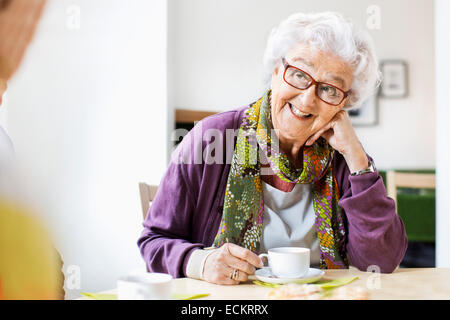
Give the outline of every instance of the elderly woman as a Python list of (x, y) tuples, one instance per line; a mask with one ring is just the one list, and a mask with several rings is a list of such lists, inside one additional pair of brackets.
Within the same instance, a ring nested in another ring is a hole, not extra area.
[[(353, 128), (346, 109), (357, 106), (372, 93), (379, 79), (377, 60), (369, 40), (363, 33), (355, 32), (351, 24), (338, 13), (327, 12), (315, 14), (294, 14), (273, 30), (269, 38), (264, 59), (269, 87), (266, 93), (257, 101), (246, 107), (208, 117), (197, 124), (185, 138), (175, 152), (144, 223), (144, 229), (138, 244), (149, 271), (169, 273), (176, 277), (187, 276), (219, 284), (236, 284), (247, 279), (262, 263), (257, 254), (274, 247), (289, 246), (307, 247), (311, 249), (311, 264), (325, 268), (347, 268), (351, 265), (365, 271), (372, 266), (385, 273), (392, 272), (401, 262), (407, 247), (407, 239), (402, 221), (396, 213), (394, 201), (386, 196), (385, 187), (371, 157), (366, 154)], [(198, 161), (198, 155), (211, 155), (204, 161)], [(221, 133), (211, 142), (212, 131)], [(209, 161), (212, 156), (216, 161)]]

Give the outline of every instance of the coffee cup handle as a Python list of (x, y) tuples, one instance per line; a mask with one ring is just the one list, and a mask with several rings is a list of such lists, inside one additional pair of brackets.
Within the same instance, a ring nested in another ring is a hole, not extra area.
[(267, 262), (269, 261), (269, 257), (268, 254), (264, 253), (262, 255), (261, 253), (258, 257), (263, 261), (263, 267), (265, 267), (263, 259), (264, 257), (267, 258)]

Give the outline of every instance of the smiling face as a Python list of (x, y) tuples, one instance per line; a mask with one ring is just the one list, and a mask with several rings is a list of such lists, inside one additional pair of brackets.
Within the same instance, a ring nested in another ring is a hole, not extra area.
[[(271, 112), (274, 129), (279, 129), (278, 134), (281, 145), (288, 144), (303, 145), (307, 139), (327, 124), (345, 105), (348, 98), (344, 99), (340, 104), (336, 106), (328, 104), (320, 99), (316, 96), (316, 85), (312, 85), (308, 89), (302, 90), (293, 87), (284, 81), (283, 76), (285, 69), (282, 63), (276, 66), (272, 76)], [(285, 57), (286, 62), (290, 65), (297, 67), (306, 72), (319, 82), (325, 82), (335, 86), (346, 92), (351, 88), (353, 69), (345, 62), (340, 58), (330, 53), (321, 51), (304, 44), (298, 44), (290, 49)]]

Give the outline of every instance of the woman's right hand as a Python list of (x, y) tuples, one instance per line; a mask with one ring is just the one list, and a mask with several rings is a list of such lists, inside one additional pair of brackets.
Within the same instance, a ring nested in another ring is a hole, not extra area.
[[(226, 243), (209, 255), (205, 262), (203, 272), (203, 279), (206, 281), (217, 284), (228, 285), (238, 284), (247, 281), (249, 275), (251, 275), (255, 273), (256, 268), (262, 268), (263, 264), (260, 258), (254, 253), (247, 249), (232, 243)], [(232, 278), (235, 268), (237, 271), (236, 277)]]

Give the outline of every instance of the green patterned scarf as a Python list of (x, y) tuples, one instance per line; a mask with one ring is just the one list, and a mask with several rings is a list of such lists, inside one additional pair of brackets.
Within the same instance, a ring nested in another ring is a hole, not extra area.
[(305, 146), (303, 152), (303, 168), (299, 170), (292, 166), (285, 154), (279, 151), (277, 135), (270, 135), (273, 129), (270, 112), (270, 100), (271, 90), (251, 106), (246, 112), (238, 134), (230, 171), (226, 187), (223, 214), (219, 229), (214, 241), (214, 246), (219, 247), (225, 243), (230, 242), (244, 247), (258, 254), (262, 232), (264, 212), (264, 203), (261, 176), (260, 172), (261, 164), (259, 153), (263, 154), (268, 161), (273, 172), (284, 181), (293, 183), (312, 184), (313, 200), (315, 215), (315, 224), (321, 252), (320, 269), (348, 268), (345, 246), (344, 212), (338, 204), (339, 192), (332, 168), (331, 163), (335, 150), (321, 137), (311, 146)]

